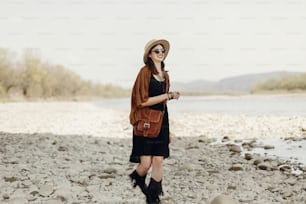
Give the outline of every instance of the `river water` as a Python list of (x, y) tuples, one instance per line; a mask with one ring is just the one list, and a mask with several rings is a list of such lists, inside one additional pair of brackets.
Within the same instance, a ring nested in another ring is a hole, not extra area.
[[(287, 116), (306, 116), (306, 95), (252, 95), (248, 96), (194, 96), (196, 97), (188, 96), (182, 96), (179, 101), (172, 101), (168, 102), (168, 107), (170, 111), (177, 112), (207, 113), (239, 114), (252, 115), (264, 115)], [(98, 106), (109, 108), (117, 110), (130, 111), (130, 98), (124, 98), (122, 99), (107, 99), (96, 102)]]
[[(179, 101), (172, 101), (168, 102), (168, 106), (169, 112), (205, 113), (232, 114), (241, 114), (253, 116), (259, 115), (272, 116), (299, 116), (306, 117), (306, 95), (263, 95), (231, 96), (197, 96), (193, 97), (189, 96), (182, 96)], [(283, 159), (287, 159), (293, 162), (300, 162), (306, 165), (306, 140), (298, 141), (287, 141), (280, 139), (266, 139), (260, 141), (264, 144), (272, 144), (276, 147), (271, 150), (265, 150), (261, 148), (253, 150), (253, 153), (259, 153), (263, 155), (267, 155), (273, 157), (279, 157)], [(130, 111), (130, 98), (125, 98), (121, 99), (106, 99), (95, 102), (99, 107), (110, 108), (115, 110), (126, 111)]]

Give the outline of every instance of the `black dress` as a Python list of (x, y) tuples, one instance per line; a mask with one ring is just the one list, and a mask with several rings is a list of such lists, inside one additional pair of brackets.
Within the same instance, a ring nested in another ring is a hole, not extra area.
[[(152, 109), (163, 111), (164, 109), (164, 114), (163, 118), (162, 127), (160, 132), (157, 138), (148, 138), (141, 136), (136, 136), (133, 132), (133, 145), (132, 152), (130, 158), (130, 162), (140, 163), (140, 157), (145, 155), (150, 156), (162, 156), (165, 158), (169, 158), (169, 124), (167, 106), (162, 103), (159, 103), (149, 107)], [(165, 88), (166, 84), (165, 81), (158, 81), (152, 74), (149, 87), (149, 97), (156, 96), (165, 93)]]

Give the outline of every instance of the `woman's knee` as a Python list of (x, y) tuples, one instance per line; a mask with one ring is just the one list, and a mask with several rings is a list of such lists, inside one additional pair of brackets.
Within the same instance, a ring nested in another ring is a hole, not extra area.
[(148, 171), (150, 168), (152, 163), (152, 159), (151, 156), (147, 157), (146, 155), (145, 157), (141, 157), (141, 163), (140, 164), (142, 168), (146, 171)]
[(153, 166), (159, 168), (157, 167), (162, 167), (163, 166), (163, 162), (164, 158), (161, 156), (153, 156), (152, 160), (152, 164)]

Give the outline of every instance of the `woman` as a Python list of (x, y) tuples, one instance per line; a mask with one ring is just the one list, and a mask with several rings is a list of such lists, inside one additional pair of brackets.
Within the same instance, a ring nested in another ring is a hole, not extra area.
[[(135, 187), (138, 185), (144, 194), (145, 194), (147, 203), (160, 203), (159, 195), (163, 193), (162, 189), (163, 167), (163, 160), (169, 156), (169, 145), (170, 141), (169, 134), (169, 126), (167, 106), (167, 100), (178, 99), (180, 96), (179, 92), (168, 92), (169, 88), (169, 77), (164, 67), (165, 67), (164, 61), (169, 51), (170, 46), (168, 41), (164, 40), (151, 40), (146, 44), (144, 56), (143, 58), (145, 65), (139, 72), (133, 87), (131, 101), (130, 123), (134, 126), (136, 125), (142, 114), (142, 110), (148, 107), (157, 110), (164, 111), (164, 113), (161, 130), (157, 138), (149, 138), (142, 135), (136, 135), (134, 130), (133, 133), (133, 147), (129, 162), (139, 163), (136, 169), (129, 175)], [(148, 171), (152, 166), (152, 171), (149, 185), (145, 185), (146, 176)]]

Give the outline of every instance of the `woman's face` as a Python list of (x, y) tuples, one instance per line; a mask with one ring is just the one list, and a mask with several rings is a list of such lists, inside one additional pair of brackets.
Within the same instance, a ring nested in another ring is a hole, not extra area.
[(149, 52), (149, 57), (151, 58), (153, 62), (159, 62), (159, 63), (163, 61), (164, 60), (165, 50), (162, 45), (158, 45), (154, 47), (153, 47), (150, 53)]

